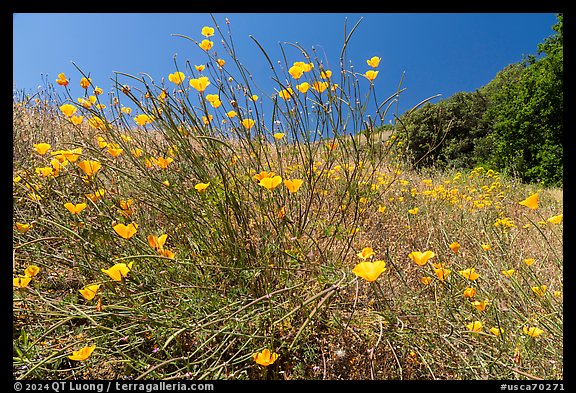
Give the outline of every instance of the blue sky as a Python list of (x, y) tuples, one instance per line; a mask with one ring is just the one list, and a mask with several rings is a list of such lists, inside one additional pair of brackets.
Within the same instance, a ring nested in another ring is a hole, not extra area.
[[(537, 45), (553, 33), (552, 26), (556, 21), (556, 15), (552, 13), (355, 13), (246, 13), (212, 14), (220, 27), (226, 32), (225, 18), (228, 18), (239, 59), (250, 72), (263, 93), (273, 94), (275, 85), (271, 80), (272, 74), (263, 54), (249, 35), (254, 36), (275, 63), (282, 59), (281, 44), (284, 48), (289, 62), (303, 60), (298, 51), (284, 42), (297, 43), (311, 51), (313, 47), (329, 69), (338, 70), (340, 53), (344, 40), (344, 22), (349, 30), (362, 18), (348, 45), (347, 60), (358, 73), (368, 70), (366, 59), (377, 56), (382, 58), (375, 84), (379, 100), (383, 100), (395, 92), (404, 72), (403, 86), (407, 89), (401, 96), (398, 109), (400, 114), (428, 97), (439, 94), (446, 98), (458, 91), (472, 91), (488, 82), (505, 66), (521, 60), (524, 55), (536, 53)], [(205, 54), (191, 42), (170, 34), (182, 34), (201, 41), (200, 29), (205, 25), (215, 26), (209, 13), (187, 13), (181, 14), (157, 13), (14, 13), (13, 18), (13, 84), (16, 89), (34, 93), (45, 78), (53, 84), (59, 72), (63, 72), (70, 78), (72, 95), (82, 96), (83, 91), (78, 84), (81, 77), (72, 62), (92, 77), (93, 82), (107, 91), (112, 91), (114, 71), (137, 75), (142, 72), (149, 74), (156, 82), (175, 70), (174, 58), (181, 69), (188, 60), (192, 65), (205, 63)], [(219, 48), (219, 39), (214, 39), (215, 47), (226, 60), (224, 51)]]

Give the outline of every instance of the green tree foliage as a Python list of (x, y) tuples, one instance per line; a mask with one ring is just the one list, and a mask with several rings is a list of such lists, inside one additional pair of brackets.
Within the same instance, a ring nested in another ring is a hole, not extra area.
[(487, 109), (488, 102), (481, 90), (472, 93), (460, 92), (435, 104), (428, 103), (418, 110), (401, 118), (399, 122), (404, 132), (399, 133), (403, 136), (408, 153), (412, 158), (417, 167), (434, 165), (459, 167), (463, 168), (473, 166), (477, 160), (477, 149), (476, 142), (485, 136), (489, 130), (488, 124), (483, 116)]
[(540, 181), (547, 185), (561, 184), (563, 172), (562, 160), (563, 154), (562, 138), (563, 90), (563, 51), (562, 14), (553, 28), (556, 33), (538, 46), (538, 56), (529, 56), (521, 62), (512, 64), (499, 72), (491, 82), (474, 92), (460, 92), (437, 103), (428, 103), (416, 110), (401, 116), (398, 120), (398, 126), (406, 153), (417, 167), (434, 165), (467, 168), (481, 164), (515, 175), (527, 182)]
[(515, 83), (504, 85), (493, 94), (491, 106), (484, 117), (493, 124), (493, 129), (488, 138), (491, 149), (490, 162), (498, 167), (513, 173), (526, 182), (541, 181), (548, 185), (561, 184), (563, 174), (563, 143), (563, 50), (562, 15), (558, 15), (558, 23), (553, 28), (557, 33), (538, 46), (538, 55), (545, 55), (539, 58), (531, 56), (523, 62), (525, 67)]

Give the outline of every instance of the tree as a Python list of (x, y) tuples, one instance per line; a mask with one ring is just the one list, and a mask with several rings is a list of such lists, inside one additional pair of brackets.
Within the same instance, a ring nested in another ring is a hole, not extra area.
[(493, 80), (473, 93), (460, 92), (435, 104), (428, 103), (416, 110), (402, 115), (398, 120), (399, 133), (407, 154), (417, 166), (439, 165), (466, 168), (480, 164), (514, 175), (527, 182), (541, 181), (546, 185), (562, 184), (563, 173), (563, 17), (560, 13), (553, 28), (555, 33), (538, 46), (537, 55), (527, 56), (523, 61), (509, 65), (497, 74)]
[(489, 129), (488, 124), (483, 116), (487, 109), (488, 101), (483, 93), (479, 90), (475, 92), (459, 92), (446, 99), (434, 104), (428, 103), (418, 110), (401, 118), (399, 122), (404, 131), (400, 133), (417, 167), (427, 166), (431, 164), (461, 168), (473, 166), (478, 161), (476, 142), (485, 137)]
[(556, 34), (538, 46), (538, 55), (545, 55), (539, 58), (532, 56), (523, 61), (524, 69), (514, 83), (502, 85), (491, 98), (492, 103), (485, 116), (486, 120), (492, 123), (492, 130), (488, 136), (491, 149), (489, 161), (499, 169), (510, 172), (528, 182), (541, 181), (546, 185), (562, 184), (563, 171), (563, 52), (562, 15), (558, 15), (558, 23), (552, 27)]

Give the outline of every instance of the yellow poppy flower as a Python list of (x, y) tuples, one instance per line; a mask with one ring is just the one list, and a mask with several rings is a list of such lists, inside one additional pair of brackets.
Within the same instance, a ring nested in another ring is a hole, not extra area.
[(119, 204), (122, 210), (129, 210), (131, 207), (133, 203), (133, 199), (129, 199), (125, 200), (126, 199), (121, 199), (119, 202)]
[(250, 129), (251, 128), (255, 125), (255, 121), (252, 119), (244, 119), (243, 121), (242, 119), (242, 124), (246, 129)]
[(356, 275), (370, 282), (375, 281), (380, 275), (380, 274), (386, 270), (386, 262), (382, 260), (378, 260), (373, 262), (366, 261), (358, 263), (356, 267), (351, 271)]
[(163, 249), (163, 248), (168, 236), (167, 234), (164, 234), (160, 236), (150, 235), (147, 238), (148, 242), (151, 247), (158, 251)]
[(220, 58), (219, 57), (216, 61), (219, 66), (222, 67), (225, 65), (225, 60), (224, 60)]
[(435, 253), (431, 251), (427, 251), (423, 252), (413, 251), (407, 256), (417, 264), (421, 266), (425, 265), (427, 261), (435, 256)]
[(99, 117), (98, 116), (94, 116), (88, 120), (88, 123), (90, 127), (104, 131), (106, 130), (106, 125), (104, 121)]
[(59, 108), (65, 116), (70, 117), (76, 113), (77, 112), (77, 108), (73, 105), (69, 104), (63, 104), (63, 105), (59, 107)]
[(464, 290), (463, 297), (465, 298), (469, 298), (469, 299), (474, 297), (476, 293), (476, 289), (472, 287), (468, 287)]
[(96, 203), (104, 196), (105, 192), (105, 190), (104, 189), (100, 189), (93, 193), (85, 194), (86, 197), (93, 202)]
[(475, 272), (475, 268), (467, 268), (467, 269), (460, 271), (459, 272), (460, 275), (468, 279), (473, 281), (479, 278), (480, 276), (479, 274)]
[(191, 87), (195, 89), (200, 92), (204, 92), (208, 85), (210, 85), (210, 81), (209, 81), (208, 77), (202, 76), (202, 77), (190, 79), (189, 83)]
[(528, 327), (524, 326), (523, 329), (524, 333), (534, 338), (538, 337), (539, 336), (543, 333), (545, 331), (537, 327), (531, 326), (533, 327)]
[(134, 118), (134, 120), (138, 125), (143, 126), (147, 124), (149, 124), (153, 122), (153, 117), (150, 116), (146, 114), (140, 114)]
[(101, 163), (97, 161), (89, 160), (83, 160), (77, 164), (88, 177), (93, 176), (101, 167)]
[(262, 178), (264, 179), (260, 180), (259, 185), (268, 189), (269, 190), (274, 190), (278, 185), (282, 183), (282, 177), (277, 175), (277, 176)]
[(265, 178), (269, 178), (274, 176), (275, 174), (274, 172), (260, 171), (262, 172), (253, 175), (253, 177), (255, 180), (260, 181)]
[(451, 272), (451, 270), (446, 268), (442, 266), (443, 267), (435, 268), (434, 271), (436, 276), (442, 281), (446, 279), (447, 277)]
[(168, 165), (174, 161), (175, 160), (171, 157), (163, 158), (165, 157), (159, 156), (155, 161), (156, 165), (162, 169), (166, 169)]
[(295, 65), (293, 65), (288, 71), (291, 76), (295, 79), (299, 79), (303, 74), (304, 71), (302, 67)]
[(421, 277), (421, 282), (425, 285), (429, 285), (431, 283), (432, 279), (431, 277), (427, 276), (423, 277)]
[(213, 46), (213, 42), (209, 40), (205, 39), (199, 44), (199, 46), (200, 48), (206, 51), (210, 50)]
[(303, 182), (303, 180), (299, 179), (295, 179), (293, 180), (284, 180), (284, 182), (285, 186), (289, 189), (290, 193), (296, 193), (302, 184)]
[(523, 260), (526, 265), (529, 266), (533, 265), (535, 263), (535, 259), (531, 258), (528, 258)]
[(86, 109), (91, 108), (92, 104), (90, 101), (83, 98), (78, 98), (78, 102)]
[(32, 279), (32, 277), (21, 276), (17, 278), (13, 278), (13, 286), (20, 288), (26, 288), (29, 284)]
[(85, 118), (82, 116), (73, 116), (69, 119), (71, 123), (77, 126), (78, 125), (82, 124), (82, 120)]
[(520, 204), (527, 207), (531, 209), (537, 209), (538, 207), (538, 193), (534, 193), (536, 194), (533, 194), (524, 200), (518, 203)]
[(545, 285), (540, 285), (542, 286), (537, 286), (531, 287), (532, 291), (539, 296), (544, 296), (545, 293), (547, 289), (547, 286)]
[(562, 221), (563, 217), (563, 214), (561, 214), (549, 218), (547, 221), (553, 224), (558, 224)]
[(129, 239), (136, 233), (138, 226), (136, 223), (132, 223), (128, 225), (125, 225), (121, 223), (114, 225), (113, 227), (114, 231), (119, 235), (125, 239)]
[(100, 95), (103, 94), (103, 90), (99, 87), (96, 87), (94, 90), (94, 94), (96, 95)]
[(87, 78), (84, 77), (80, 80), (80, 84), (82, 88), (86, 89), (90, 86), (91, 82), (91, 78)]
[(34, 149), (38, 154), (43, 155), (51, 148), (51, 145), (47, 143), (41, 143), (37, 144), (34, 144)]
[(360, 251), (362, 252), (357, 253), (357, 256), (362, 259), (365, 260), (375, 255), (375, 253), (371, 247), (365, 247)]
[(97, 140), (98, 145), (100, 148), (104, 148), (108, 146), (108, 144), (103, 137), (99, 136), (98, 135)]
[(314, 68), (314, 64), (312, 63), (311, 63), (298, 62), (293, 64), (299, 64), (301, 68), (302, 68), (304, 72), (308, 72), (312, 70)]
[(274, 363), (277, 359), (279, 355), (276, 353), (271, 353), (269, 349), (264, 349), (264, 350), (260, 352), (253, 355), (253, 358), (256, 363), (263, 366), (268, 366)]
[(177, 85), (180, 85), (185, 79), (185, 74), (182, 72), (177, 71), (168, 75), (168, 80), (173, 83)]
[(237, 113), (235, 111), (231, 110), (226, 113), (226, 116), (229, 118), (233, 118), (237, 116)]
[(119, 282), (122, 281), (122, 278), (127, 276), (127, 275), (132, 268), (133, 262), (131, 262), (127, 265), (124, 263), (118, 263), (114, 265), (108, 269), (101, 269), (101, 271), (105, 273), (114, 280)]
[(61, 155), (67, 160), (73, 163), (76, 162), (79, 157), (82, 153), (82, 149), (81, 147), (70, 150), (66, 150), (61, 152)]
[(415, 215), (418, 213), (419, 209), (420, 208), (416, 207), (412, 209), (409, 209), (408, 211), (409, 213)]
[(205, 68), (205, 65), (195, 65), (195, 67), (198, 72), (202, 72)]
[(503, 270), (501, 271), (503, 275), (505, 275), (507, 277), (511, 278), (513, 274), (515, 271), (515, 269), (511, 269), (507, 270)]
[(56, 83), (62, 86), (66, 86), (70, 83), (69, 82), (64, 73), (59, 73), (58, 76), (57, 80), (56, 78)]
[(84, 361), (88, 359), (96, 348), (96, 345), (91, 346), (85, 347), (77, 351), (73, 351), (72, 355), (69, 355), (68, 358), (72, 360), (79, 361)]
[(481, 246), (483, 250), (487, 251), (491, 250), (491, 246), (488, 244), (482, 244)]
[(92, 284), (94, 285), (89, 285), (79, 290), (79, 291), (86, 300), (91, 301), (95, 296), (101, 284)]
[(328, 82), (327, 82), (316, 81), (312, 83), (312, 88), (318, 92), (321, 93), (328, 87)]
[(504, 329), (502, 328), (493, 327), (489, 329), (490, 332), (496, 336), (498, 336), (504, 332)]
[(207, 94), (205, 98), (207, 98), (205, 99), (211, 103), (215, 101), (219, 101), (219, 97), (218, 94)]
[(369, 70), (370, 71), (366, 71), (366, 73), (364, 75), (368, 80), (373, 81), (377, 76), (379, 71)]
[(488, 299), (481, 301), (476, 301), (472, 302), (472, 305), (480, 311), (485, 311), (485, 310), (487, 306), (490, 303)]
[(210, 184), (210, 182), (206, 183), (202, 183), (202, 182), (195, 185), (194, 188), (200, 193), (204, 192), (208, 187)]
[(480, 321), (475, 321), (465, 326), (469, 329), (468, 330), (475, 332), (479, 332), (482, 330), (483, 326), (482, 322)]
[(122, 107), (121, 110), (121, 112), (126, 113), (124, 114), (130, 115), (132, 111), (133, 110), (129, 107)]
[(26, 268), (24, 273), (26, 277), (30, 277), (31, 278), (35, 276), (39, 273), (40, 269), (39, 267), (34, 265), (31, 265)]
[(307, 92), (310, 87), (310, 84), (307, 82), (303, 82), (303, 83), (296, 85), (296, 89), (300, 92), (304, 94)]
[(278, 94), (281, 98), (285, 100), (289, 100), (292, 96), (294, 93), (292, 88), (289, 87), (286, 89), (281, 90)]
[(40, 201), (42, 198), (42, 196), (33, 192), (29, 194), (29, 198), (33, 201)]
[(51, 176), (55, 174), (53, 168), (54, 167), (37, 167), (35, 170), (36, 173), (43, 177), (46, 177)]
[(376, 56), (375, 56), (368, 60), (367, 59), (367, 64), (371, 67), (376, 68), (378, 67), (381, 60), (381, 58)]
[(277, 132), (279, 133), (274, 133), (273, 136), (275, 140), (279, 140), (283, 138), (285, 135), (285, 133), (283, 133)]
[(16, 222), (15, 225), (16, 230), (21, 233), (25, 233), (31, 228), (31, 224), (25, 223), (24, 224), (22, 223)]
[(204, 26), (201, 31), (201, 34), (206, 37), (209, 37), (214, 35), (214, 28), (208, 26)]
[(75, 205), (75, 204), (68, 202), (69, 203), (65, 203), (64, 206), (68, 211), (74, 215), (76, 215), (78, 214), (87, 207), (87, 204), (85, 203), (80, 203)]
[(121, 148), (116, 148), (108, 147), (107, 152), (113, 157), (118, 157), (124, 150)]
[(454, 253), (458, 253), (459, 250), (461, 246), (460, 245), (458, 242), (454, 242), (449, 245), (449, 246), (452, 250)]
[(171, 251), (167, 249), (160, 249), (158, 251), (161, 256), (167, 257), (173, 259), (175, 256), (174, 252)]
[(322, 70), (320, 73), (320, 77), (323, 79), (329, 79), (331, 77), (332, 73), (332, 71), (328, 70)]

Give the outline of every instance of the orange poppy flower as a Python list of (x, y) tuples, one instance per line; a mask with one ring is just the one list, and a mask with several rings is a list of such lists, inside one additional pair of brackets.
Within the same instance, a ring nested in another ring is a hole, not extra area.
[(75, 204), (68, 202), (69, 203), (65, 203), (64, 206), (68, 211), (74, 215), (76, 215), (78, 214), (87, 207), (87, 204), (85, 203), (80, 203), (75, 205)]
[(354, 274), (364, 279), (369, 282), (375, 281), (386, 269), (386, 262), (382, 260), (378, 260), (373, 262), (367, 261), (362, 262), (356, 265), (356, 266), (352, 271)]
[(533, 194), (524, 200), (518, 203), (525, 206), (531, 209), (537, 209), (538, 207), (538, 193), (534, 193), (536, 194)]
[(68, 357), (69, 359), (79, 361), (84, 361), (88, 359), (96, 348), (96, 345), (94, 345), (92, 346), (85, 347), (77, 351), (74, 351), (71, 356), (70, 354)]
[(130, 271), (132, 268), (133, 262), (131, 262), (127, 265), (124, 263), (118, 263), (114, 265), (108, 269), (101, 269), (101, 271), (105, 273), (109, 276), (114, 280), (119, 282), (122, 281), (122, 278), (127, 276), (127, 275)]
[(417, 264), (421, 266), (425, 265), (427, 261), (435, 256), (435, 253), (431, 251), (427, 251), (423, 252), (413, 251), (407, 256)]
[(119, 235), (125, 239), (129, 239), (136, 233), (138, 226), (138, 224), (134, 223), (128, 224), (130, 225), (125, 225), (121, 223), (118, 224), (114, 226), (113, 227), (114, 231)]
[(276, 353), (271, 353), (269, 349), (264, 349), (264, 350), (258, 353), (254, 354), (253, 358), (256, 363), (263, 366), (268, 366), (274, 363), (277, 359), (279, 355)]

